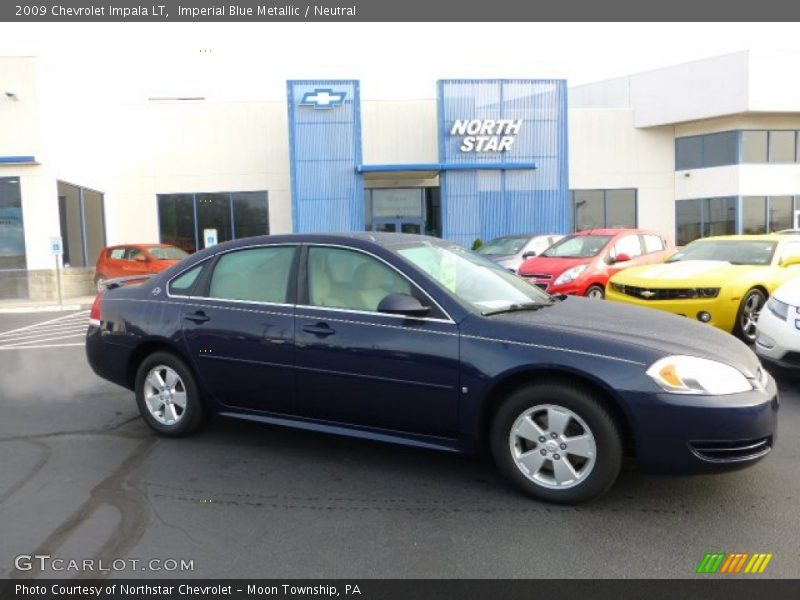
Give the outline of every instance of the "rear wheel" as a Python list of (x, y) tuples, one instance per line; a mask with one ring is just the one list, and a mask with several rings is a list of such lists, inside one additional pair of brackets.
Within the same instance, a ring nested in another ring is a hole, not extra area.
[(169, 352), (161, 351), (152, 354), (143, 360), (137, 372), (135, 388), (137, 404), (143, 418), (152, 429), (162, 435), (174, 437), (189, 435), (198, 429), (204, 420), (205, 411), (193, 373), (180, 358)]
[(494, 457), (501, 470), (526, 493), (546, 501), (568, 504), (580, 503), (600, 495), (610, 488), (618, 476), (622, 459), (622, 442), (618, 427), (611, 416), (590, 393), (580, 387), (559, 383), (544, 383), (524, 386), (507, 397), (496, 414), (491, 428), (491, 444)]
[(591, 285), (587, 290), (585, 294), (586, 297), (594, 299), (604, 299), (605, 293), (603, 286), (599, 285)]
[(734, 333), (741, 339), (748, 343), (754, 343), (757, 336), (756, 324), (761, 310), (766, 302), (767, 297), (765, 293), (759, 289), (754, 288), (748, 291), (741, 301), (737, 315), (736, 326)]

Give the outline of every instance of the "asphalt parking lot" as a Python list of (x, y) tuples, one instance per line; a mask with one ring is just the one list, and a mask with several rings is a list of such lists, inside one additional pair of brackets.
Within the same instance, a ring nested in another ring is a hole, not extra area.
[(781, 377), (782, 400), (778, 444), (771, 456), (753, 468), (732, 474), (696, 477), (647, 477), (627, 463), (617, 485), (603, 498), (580, 507), (558, 507), (529, 500), (504, 481), (487, 457), (460, 456), (219, 419), (191, 439), (174, 440), (155, 437), (139, 418), (132, 393), (96, 378), (86, 363), (81, 342), (88, 312), (0, 316), (0, 577), (58, 576), (50, 569), (15, 570), (16, 555), (45, 554), (65, 559), (140, 560), (193, 560), (193, 572), (141, 571), (141, 563), (107, 575), (145, 577), (488, 577), (691, 577), (706, 552), (769, 552), (775, 555), (763, 577), (800, 577), (800, 383)]

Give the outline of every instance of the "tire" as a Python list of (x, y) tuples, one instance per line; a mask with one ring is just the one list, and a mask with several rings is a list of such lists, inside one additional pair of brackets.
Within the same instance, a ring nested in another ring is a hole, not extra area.
[[(493, 456), (501, 471), (524, 492), (541, 500), (563, 504), (575, 504), (587, 501), (602, 494), (610, 488), (618, 477), (622, 462), (623, 449), (620, 431), (614, 419), (592, 394), (581, 387), (559, 382), (548, 382), (523, 386), (511, 393), (502, 403), (493, 420), (490, 432), (490, 440)], [(566, 424), (559, 435), (557, 418)]]
[[(158, 351), (146, 357), (138, 367), (135, 383), (135, 392), (138, 408), (143, 418), (150, 428), (160, 435), (171, 437), (187, 436), (195, 432), (205, 421), (206, 411), (193, 373), (182, 360), (170, 352)], [(172, 389), (172, 394), (162, 391)], [(162, 387), (158, 377), (166, 385)], [(154, 397), (149, 403), (147, 397)]]
[(94, 282), (96, 287), (96, 291), (98, 294), (105, 291), (105, 283), (108, 279), (103, 275), (97, 275), (94, 280)]
[(595, 284), (589, 287), (585, 292), (585, 296), (589, 298), (600, 299), (605, 299), (605, 291), (603, 286)]
[(767, 298), (765, 293), (759, 289), (753, 288), (746, 293), (741, 302), (737, 313), (734, 334), (746, 343), (751, 344), (755, 342), (757, 336), (756, 325), (758, 314), (763, 308), (766, 302)]

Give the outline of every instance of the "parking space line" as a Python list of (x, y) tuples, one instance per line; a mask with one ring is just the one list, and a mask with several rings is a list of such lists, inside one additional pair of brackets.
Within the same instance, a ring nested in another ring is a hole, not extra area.
[[(68, 339), (77, 337), (82, 334), (75, 333), (71, 334), (51, 337), (39, 340), (31, 340), (35, 343), (49, 342), (62, 339)], [(3, 344), (0, 348), (17, 348), (24, 347), (30, 344), (30, 342), (26, 342), (17, 342), (10, 344)]]
[(88, 326), (88, 322), (87, 325), (81, 325), (70, 328), (55, 331), (39, 332), (38, 331), (12, 337), (0, 339), (0, 345), (6, 345), (19, 343), (40, 338), (54, 337), (60, 335), (72, 334), (73, 335), (85, 335)]
[(78, 317), (82, 317), (87, 315), (91, 312), (88, 310), (78, 312), (48, 320), (22, 327), (3, 332), (0, 332), (0, 339), (5, 336), (23, 331), (26, 331), (38, 327), (60, 321), (64, 321), (68, 319), (74, 319)]
[(51, 348), (76, 347), (86, 345), (82, 342), (78, 343), (52, 344), (21, 346), (17, 347), (13, 346), (0, 346), (0, 351), (9, 350), (26, 350), (30, 349)]

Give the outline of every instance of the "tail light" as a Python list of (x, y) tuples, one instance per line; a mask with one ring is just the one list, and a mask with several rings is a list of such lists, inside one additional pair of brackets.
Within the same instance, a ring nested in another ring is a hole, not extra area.
[(100, 326), (101, 314), (102, 303), (106, 292), (100, 292), (95, 298), (91, 308), (89, 319), (90, 325)]

